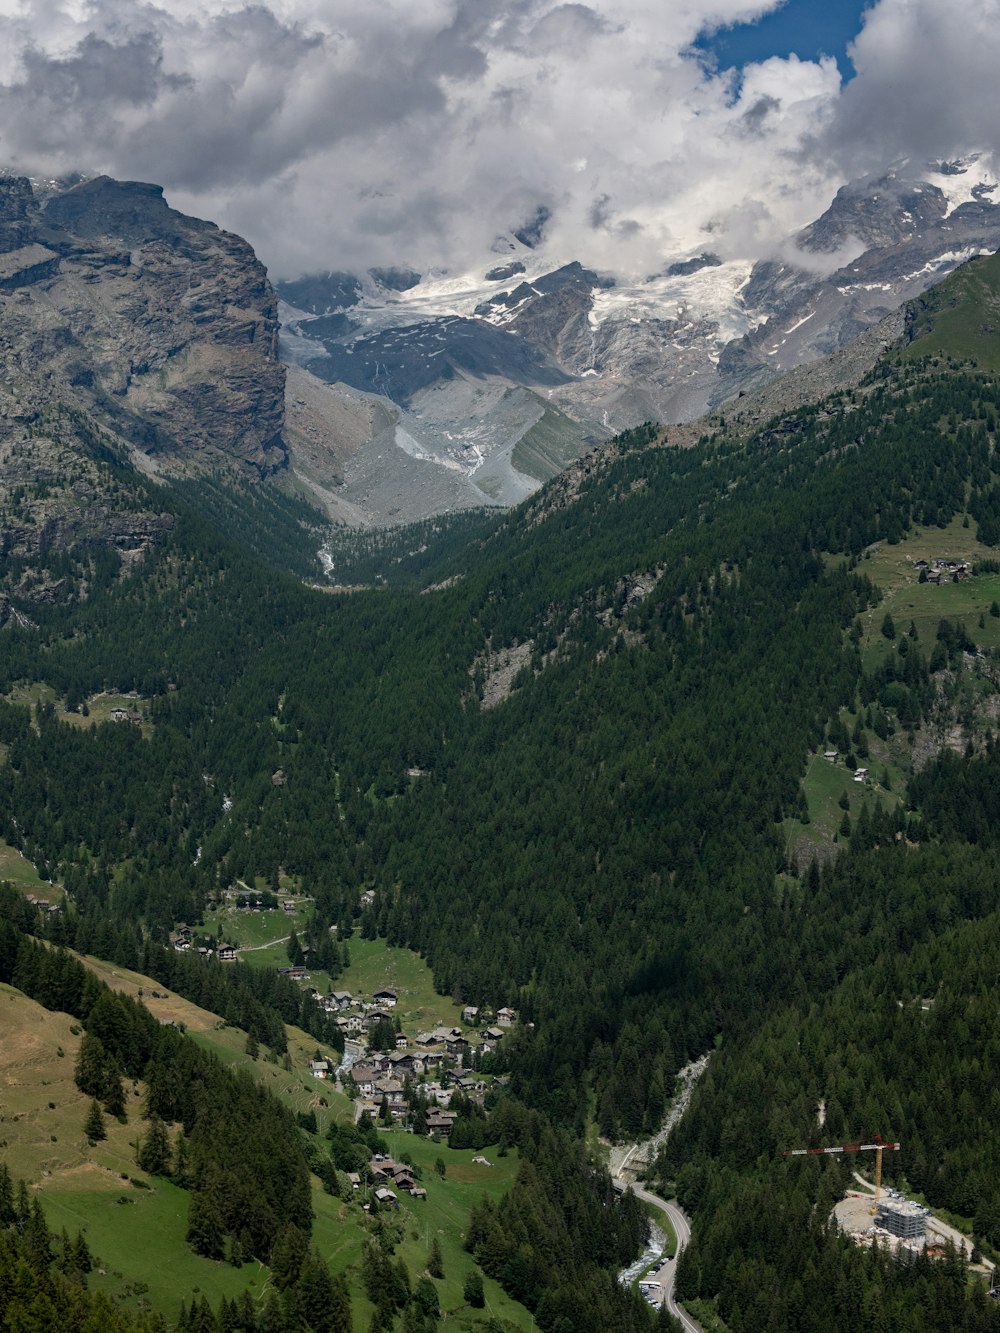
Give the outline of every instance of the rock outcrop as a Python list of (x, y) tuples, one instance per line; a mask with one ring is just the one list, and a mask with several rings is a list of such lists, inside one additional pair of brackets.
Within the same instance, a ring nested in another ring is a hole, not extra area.
[(287, 464), (284, 442), (284, 371), (277, 357), (277, 303), (263, 267), (245, 240), (169, 208), (159, 186), (97, 178), (37, 199), (25, 178), (0, 178), (0, 352), (21, 409), (68, 397), (77, 409), (94, 410), (131, 449), (142, 452), (167, 471), (187, 472), (222, 463), (261, 478)]
[(256, 482), (288, 465), (283, 433), (285, 371), (277, 356), (278, 307), (265, 270), (243, 239), (169, 208), (158, 186), (98, 178), (67, 186), (48, 184), (35, 190), (26, 178), (0, 176), (0, 583), (6, 595), (21, 603), (82, 594), (88, 577), (82, 572), (70, 592), (50, 576), (54, 556), (101, 546), (113, 548), (126, 563), (161, 538), (175, 523), (146, 481), (228, 470)]

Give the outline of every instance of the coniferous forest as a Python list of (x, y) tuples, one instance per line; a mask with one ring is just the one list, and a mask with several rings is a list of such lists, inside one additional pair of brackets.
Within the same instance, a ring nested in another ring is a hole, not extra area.
[[(299, 551), (283, 572), (237, 541), (238, 524), (217, 494), (195, 507), (188, 492), (156, 493), (179, 517), (167, 541), (126, 571), (110, 567), (80, 598), (43, 608), (33, 629), (7, 628), (0, 643), (0, 689), (42, 680), (68, 700), (133, 688), (149, 701), (149, 727), (71, 727), (53, 710), (0, 701), (0, 836), (68, 890), (67, 913), (42, 922), (8, 895), (0, 944), (0, 978), (85, 1023), (91, 1064), (81, 1074), (98, 1105), (112, 1096), (115, 1073), (146, 1080), (152, 1155), (157, 1121), (182, 1124), (186, 1159), (168, 1165), (190, 1193), (190, 1243), (208, 1255), (235, 1244), (264, 1263), (301, 1250), (289, 1289), (310, 1300), (308, 1165), (297, 1131), (265, 1097), (140, 1009), (98, 990), (60, 945), (136, 967), (280, 1050), (286, 1021), (335, 1042), (322, 1014), (285, 979), (178, 958), (167, 946), (175, 922), (199, 922), (210, 897), (246, 878), (296, 876), (314, 897), (317, 930), (378, 936), (423, 955), (439, 991), (472, 1004), (514, 1005), (523, 1021), (493, 1060), (509, 1078), (490, 1131), (519, 1145), (525, 1161), (513, 1192), (475, 1211), (467, 1248), (548, 1331), (653, 1328), (654, 1317), (613, 1278), (640, 1246), (644, 1225), (583, 1148), (588, 1135), (634, 1140), (660, 1127), (682, 1065), (713, 1052), (689, 1109), (652, 1168), (661, 1193), (675, 1192), (695, 1224), (678, 1276), (681, 1296), (712, 1302), (729, 1330), (1000, 1329), (1000, 1310), (957, 1253), (909, 1265), (850, 1245), (827, 1221), (849, 1178), (850, 1162), (786, 1164), (784, 1147), (886, 1134), (905, 1139), (905, 1162), (886, 1165), (933, 1206), (971, 1220), (978, 1246), (1000, 1255), (1000, 987), (994, 962), (1000, 941), (999, 748), (992, 738), (932, 757), (893, 802), (871, 800), (827, 854), (792, 863), (786, 823), (802, 816), (807, 755), (842, 740), (844, 709), (874, 729), (916, 737), (977, 651), (964, 626), (947, 624), (932, 644), (887, 631), (878, 661), (861, 651), (861, 620), (876, 614), (883, 592), (865, 572), (865, 551), (968, 516), (984, 545), (997, 544), (999, 385), (973, 366), (885, 360), (864, 385), (743, 436), (723, 425), (688, 450), (665, 447), (651, 425), (623, 435), (571, 480), (559, 479), (504, 520), (483, 516), (389, 539), (357, 555), (358, 591), (334, 597), (299, 581)], [(521, 663), (505, 698), (494, 696), (491, 660), (515, 648)], [(406, 1299), (383, 1310), (381, 1328), (415, 1325)], [(45, 1297), (58, 1307), (71, 1276), (46, 1276)], [(0, 1193), (0, 1220), (9, 1231), (22, 1213)], [(23, 1224), (3, 1253), (25, 1263)], [(292, 508), (265, 516), (271, 525), (298, 519)]]

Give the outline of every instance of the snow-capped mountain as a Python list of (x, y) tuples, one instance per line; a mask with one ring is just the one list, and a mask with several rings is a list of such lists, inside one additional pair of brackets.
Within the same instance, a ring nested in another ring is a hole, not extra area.
[[(601, 437), (648, 419), (683, 422), (792, 368), (834, 352), (970, 256), (1000, 249), (999, 184), (983, 155), (918, 167), (907, 162), (841, 188), (824, 214), (761, 260), (722, 259), (703, 244), (667, 260), (660, 271), (636, 281), (599, 273), (549, 251), (541, 213), (531, 226), (502, 236), (476, 272), (416, 274), (403, 267), (357, 275), (330, 273), (281, 284), (284, 357), (320, 379), (381, 400), (380, 465), (372, 472), (370, 447), (345, 459), (343, 496), (364, 508), (390, 509), (398, 519), (463, 504), (515, 502)], [(389, 479), (400, 453), (423, 464), (402, 487)], [(429, 478), (450, 471), (444, 490)]]

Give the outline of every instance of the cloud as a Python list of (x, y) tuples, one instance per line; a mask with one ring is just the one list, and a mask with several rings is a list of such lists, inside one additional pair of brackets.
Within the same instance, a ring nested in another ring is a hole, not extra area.
[(158, 181), (173, 204), (245, 234), (277, 275), (398, 263), (455, 269), (483, 258), (497, 235), (547, 207), (546, 245), (598, 268), (638, 275), (710, 245), (724, 258), (765, 255), (824, 208), (843, 181), (902, 153), (947, 155), (988, 144), (1000, 98), (994, 87), (998, 0), (953, 0), (947, 11), (927, 0), (878, 0), (853, 48), (858, 77), (843, 89), (835, 62), (773, 58), (734, 74), (717, 72), (692, 46), (700, 33), (761, 17), (780, 0), (595, 0), (588, 3), (512, 0), (385, 0), (367, 7), (350, 0), (172, 0), (168, 7), (143, 0), (0, 0), (0, 158), (13, 168), (48, 174), (81, 170)]
[(865, 23), (850, 52), (859, 76), (847, 86), (825, 146), (840, 164), (850, 161), (876, 171), (892, 157), (947, 157), (973, 149), (990, 149), (1000, 120), (1000, 87), (996, 75), (1000, 46), (1000, 0), (952, 0), (945, 6), (934, 0), (883, 0), (865, 15)]

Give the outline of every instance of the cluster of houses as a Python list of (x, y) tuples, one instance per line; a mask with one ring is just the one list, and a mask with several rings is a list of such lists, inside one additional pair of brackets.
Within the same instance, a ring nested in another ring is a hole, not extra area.
[[(392, 1208), (397, 1205), (397, 1191), (408, 1193), (412, 1198), (427, 1198), (427, 1191), (417, 1183), (412, 1167), (379, 1154), (372, 1158), (369, 1164), (368, 1173), (374, 1188), (374, 1196), (381, 1206)], [(361, 1185), (361, 1176), (357, 1173), (350, 1173), (349, 1177), (353, 1189), (358, 1190)]]
[[(345, 1036), (345, 1051), (341, 1067), (326, 1059), (311, 1060), (308, 1070), (314, 1079), (331, 1079), (339, 1073), (345, 1084), (358, 1097), (357, 1114), (368, 1112), (373, 1118), (386, 1109), (393, 1120), (405, 1122), (411, 1114), (406, 1097), (407, 1085), (414, 1086), (418, 1096), (427, 1103), (427, 1133), (449, 1137), (455, 1116), (447, 1107), (457, 1091), (481, 1103), (487, 1085), (478, 1075), (463, 1068), (464, 1057), (474, 1052), (485, 1054), (495, 1051), (507, 1032), (518, 1022), (517, 1012), (507, 1007), (497, 1012), (497, 1023), (468, 1034), (456, 1026), (441, 1026), (410, 1037), (397, 1030), (394, 1049), (386, 1051), (365, 1051), (365, 1039), (375, 1025), (387, 1019), (394, 1022), (392, 1012), (398, 1004), (398, 993), (389, 988), (376, 991), (368, 1001), (339, 990), (319, 999), (335, 1017)], [(473, 1023), (481, 1016), (478, 1009), (467, 1007), (462, 1018)]]
[(418, 1071), (423, 1062), (418, 1059), (412, 1072), (404, 1072), (403, 1066), (408, 1053), (394, 1053), (404, 1058), (395, 1060), (392, 1056), (355, 1062), (347, 1072), (347, 1079), (359, 1096), (358, 1115), (367, 1110), (374, 1118), (385, 1104), (394, 1120), (406, 1120), (409, 1115), (406, 1099), (406, 1082), (413, 1083), (417, 1095), (431, 1107), (427, 1117), (428, 1132), (448, 1137), (455, 1115), (447, 1109), (454, 1094), (460, 1093), (478, 1101), (482, 1100), (486, 1087), (485, 1081), (475, 1075), (456, 1069), (442, 1071), (439, 1078), (415, 1082), (423, 1077)]
[(215, 949), (203, 945), (195, 946), (192, 928), (182, 923), (171, 936), (174, 950), (181, 952), (195, 951), (201, 957), (215, 957), (221, 962), (233, 962), (237, 960), (239, 951), (238, 946), (227, 944), (221, 944)]
[[(348, 1041), (360, 1041), (380, 1023), (387, 1021), (394, 1022), (394, 1011), (398, 1004), (398, 993), (390, 987), (374, 991), (370, 1000), (339, 990), (323, 996), (316, 992), (316, 998)], [(473, 1049), (472, 1043), (460, 1027), (440, 1027), (417, 1034), (412, 1043), (421, 1052), (430, 1053), (431, 1057), (439, 1051), (458, 1060)], [(477, 1029), (478, 1049), (484, 1054), (494, 1051), (507, 1030), (515, 1026), (518, 1020), (516, 1010), (503, 1008), (496, 1013), (496, 1025)], [(289, 967), (278, 969), (293, 979), (308, 980), (308, 974), (304, 968)], [(463, 1020), (471, 1025), (476, 1023), (480, 1015), (479, 1008), (467, 1007), (463, 1012)], [(396, 1040), (397, 1050), (404, 1051), (412, 1045), (409, 1038), (399, 1031)]]
[(62, 906), (61, 902), (51, 902), (31, 894), (26, 894), (25, 899), (28, 904), (37, 908), (45, 910), (50, 913), (58, 913), (62, 911)]
[(971, 575), (972, 570), (967, 562), (941, 559), (935, 560), (932, 565), (924, 559), (920, 559), (914, 562), (914, 566), (920, 575), (925, 577), (926, 582), (938, 584), (945, 582), (961, 582)]

